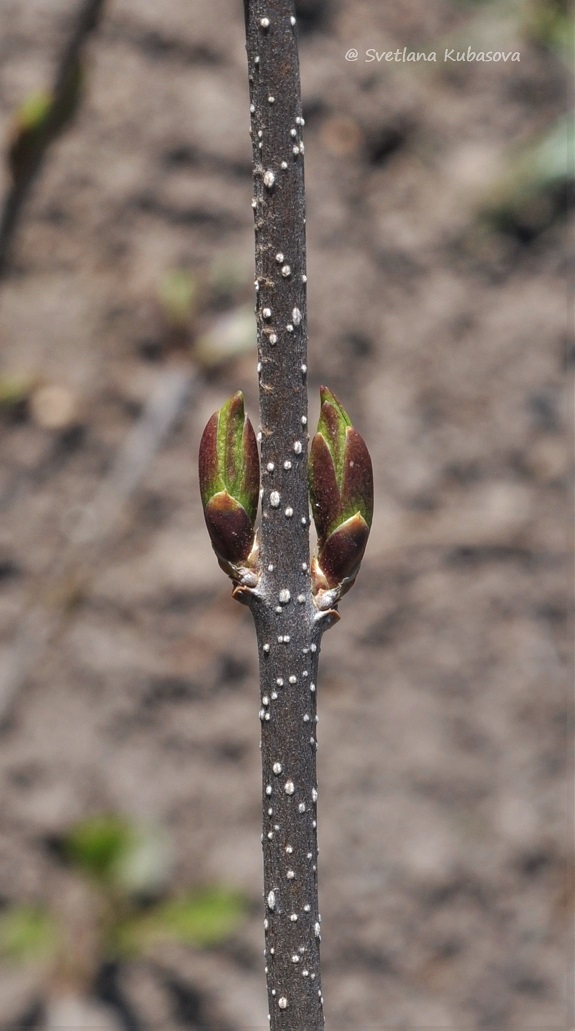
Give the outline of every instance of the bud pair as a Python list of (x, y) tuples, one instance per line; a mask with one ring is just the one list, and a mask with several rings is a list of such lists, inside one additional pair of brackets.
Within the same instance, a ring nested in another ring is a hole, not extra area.
[[(321, 610), (333, 608), (354, 583), (363, 557), (371, 525), (373, 508), (373, 477), (371, 460), (365, 443), (337, 398), (326, 387), (321, 387), (321, 409), (317, 432), (311, 446), (308, 477), (312, 511), (318, 538), (318, 550), (312, 561), (312, 589), (317, 607)], [(241, 587), (255, 587), (258, 579), (258, 550), (255, 526), (259, 489), (259, 457), (254, 429), (244, 413), (243, 395), (238, 391), (209, 420), (201, 439), (199, 461), (200, 487), (206, 523), (212, 544), (222, 568)]]
[(237, 392), (209, 420), (202, 436), (199, 454), (199, 479), (205, 519), (210, 538), (222, 569), (240, 586), (254, 587), (257, 582), (257, 543), (255, 529), (259, 489), (259, 459), (256, 438), (251, 422), (245, 415), (242, 392)]
[(320, 390), (321, 408), (317, 432), (311, 444), (309, 467), (309, 485), (312, 511), (318, 538), (318, 551), (312, 562), (312, 586), (317, 606), (321, 609), (332, 608), (354, 583), (365, 551), (373, 515), (373, 476), (371, 459), (364, 440), (351, 423), (346, 411), (331, 391), (322, 386)]

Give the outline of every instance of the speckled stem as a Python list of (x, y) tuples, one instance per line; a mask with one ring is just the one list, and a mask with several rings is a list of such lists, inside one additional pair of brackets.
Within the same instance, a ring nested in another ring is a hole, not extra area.
[(253, 139), (257, 320), (260, 396), (262, 481), (261, 579), (249, 599), (256, 627), (260, 664), (263, 791), (263, 835), (266, 968), (271, 1031), (320, 1031), (324, 1027), (319, 960), (320, 923), (317, 886), (316, 775), (316, 678), (321, 634), (331, 621), (317, 612), (311, 596), (309, 564), (309, 511), (307, 479), (307, 363), (305, 229), (302, 119), (294, 0), (244, 0), (250, 89), (251, 134)]

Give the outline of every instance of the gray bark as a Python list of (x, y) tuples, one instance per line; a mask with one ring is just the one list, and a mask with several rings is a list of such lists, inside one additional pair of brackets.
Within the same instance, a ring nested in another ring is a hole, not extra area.
[(311, 595), (309, 561), (309, 510), (307, 476), (307, 362), (305, 214), (302, 119), (294, 0), (245, 0), (253, 157), (256, 272), (256, 305), (260, 399), (262, 484), (261, 575), (256, 591), (246, 593), (255, 621), (260, 665), (263, 832), (266, 968), (271, 1031), (320, 1031), (324, 1026), (320, 974), (320, 924), (317, 877), (316, 690), (320, 637), (334, 617), (318, 613)]

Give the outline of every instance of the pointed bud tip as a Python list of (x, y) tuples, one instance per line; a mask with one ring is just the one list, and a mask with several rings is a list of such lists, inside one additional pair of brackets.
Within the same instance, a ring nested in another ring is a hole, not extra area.
[(334, 403), (339, 406), (339, 403), (334, 393), (327, 386), (322, 384), (320, 387), (320, 400), (322, 405), (327, 402), (330, 401)]
[(245, 416), (243, 392), (238, 391), (227, 400), (218, 411), (212, 415), (205, 428), (200, 443), (199, 460), (200, 486), (204, 507), (214, 493), (224, 490), (241, 503), (252, 519), (256, 517), (259, 491), (259, 458), (256, 438), (251, 421)]
[(320, 385), (320, 396), (321, 410), (326, 406), (330, 406), (334, 408), (339, 418), (343, 419), (346, 425), (351, 425), (351, 421), (345, 408), (333, 391), (331, 391), (326, 385)]
[(373, 473), (371, 459), (365, 442), (357, 430), (353, 427), (346, 411), (334, 394), (323, 384), (320, 391), (322, 405), (318, 425), (318, 430), (312, 441), (309, 465), (309, 483), (313, 517), (318, 535), (318, 542), (320, 550), (329, 534), (358, 511), (367, 525), (371, 525), (373, 509)]
[(220, 410), (220, 413), (230, 418), (244, 419), (244, 398), (243, 393), (240, 389), (226, 401)]

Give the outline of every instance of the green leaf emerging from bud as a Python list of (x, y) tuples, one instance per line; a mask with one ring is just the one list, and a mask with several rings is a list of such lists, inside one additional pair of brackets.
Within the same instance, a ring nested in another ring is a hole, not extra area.
[[(321, 386), (321, 409), (317, 432), (311, 444), (309, 468), (309, 483), (312, 511), (318, 537), (318, 554), (313, 565), (313, 589), (320, 607), (335, 604), (352, 585), (358, 572), (368, 539), (373, 513), (373, 476), (371, 459), (363, 438), (353, 426), (346, 411), (332, 392)], [(320, 596), (326, 592), (326, 605), (322, 604)]]
[(252, 586), (256, 583), (257, 550), (254, 525), (257, 512), (259, 487), (259, 461), (256, 437), (251, 423), (244, 414), (243, 393), (237, 392), (209, 420), (202, 436), (199, 453), (199, 469), (200, 489), (206, 523), (212, 544), (222, 567), (234, 581)]

